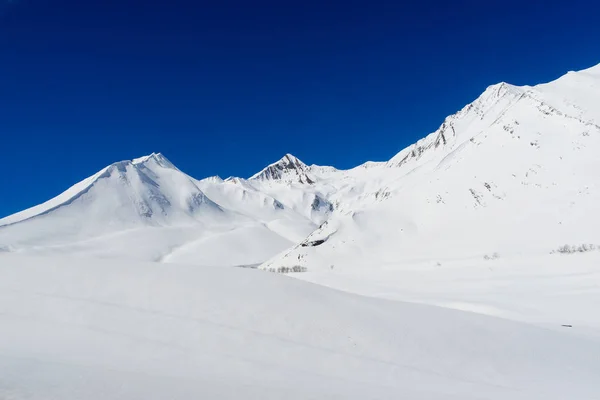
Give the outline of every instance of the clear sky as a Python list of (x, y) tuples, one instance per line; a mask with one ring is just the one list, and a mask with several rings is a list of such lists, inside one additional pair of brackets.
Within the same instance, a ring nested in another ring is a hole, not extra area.
[(182, 170), (197, 178), (213, 175), (248, 176), (289, 152), (306, 162), (349, 168), (368, 160), (384, 160), (438, 127), (446, 117), (477, 97), (488, 85), (503, 81), (523, 85), (553, 80), (569, 70), (581, 69), (600, 63), (600, 6), (596, 0), (414, 1), (368, 1), (156, 0), (152, 1), (112, 0), (0, 0), (0, 217), (47, 200), (112, 162), (161, 151)]

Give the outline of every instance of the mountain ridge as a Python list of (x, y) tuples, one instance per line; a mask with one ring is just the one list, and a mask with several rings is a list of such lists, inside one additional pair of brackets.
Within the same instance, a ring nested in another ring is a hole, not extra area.
[[(569, 73), (550, 83), (533, 86), (514, 86), (504, 82), (489, 86), (478, 98), (444, 120), (438, 129), (383, 162), (368, 162), (348, 170), (339, 170), (329, 166), (308, 165), (289, 153), (248, 178), (231, 177), (224, 180), (217, 176), (198, 180), (182, 172), (160, 152), (112, 164), (46, 202), (0, 220), (0, 247), (15, 249), (44, 248), (44, 237), (68, 225), (69, 239), (65, 238), (63, 244), (80, 237), (93, 238), (128, 229), (148, 226), (184, 229), (194, 226), (193, 242), (207, 235), (219, 235), (228, 230), (244, 232), (251, 226), (269, 237), (276, 231), (278, 248), (293, 239), (284, 256), (276, 256), (264, 266), (295, 264), (301, 259), (303, 266), (326, 265), (341, 252), (359, 252), (353, 261), (368, 263), (367, 250), (383, 246), (390, 260), (399, 256), (386, 243), (393, 243), (406, 254), (425, 252), (422, 243), (445, 243), (433, 240), (442, 235), (465, 255), (478, 245), (483, 249), (519, 249), (523, 246), (505, 236), (518, 225), (517, 208), (530, 209), (529, 199), (556, 201), (560, 207), (568, 207), (572, 190), (589, 192), (571, 212), (577, 215), (579, 209), (593, 210), (597, 192), (593, 185), (585, 189), (587, 181), (594, 182), (597, 163), (593, 150), (599, 147), (600, 113), (595, 105), (600, 101), (600, 65), (578, 73)], [(595, 220), (584, 221), (577, 217), (568, 224), (557, 215), (543, 220), (531, 220), (532, 226), (544, 226), (548, 231), (545, 247), (573, 234), (577, 222), (586, 228)], [(481, 229), (480, 218), (497, 227), (497, 240), (511, 244), (484, 243), (467, 233), (462, 241), (447, 229), (461, 224), (461, 217), (475, 230)], [(26, 226), (34, 219), (49, 220), (41, 234)], [(458, 252), (439, 248), (436, 254), (444, 258)], [(501, 214), (508, 223), (503, 227), (492, 221)], [(324, 250), (336, 242), (335, 251), (323, 258)], [(584, 232), (595, 240), (592, 230), (585, 228)], [(558, 231), (549, 221), (563, 224)], [(381, 228), (395, 224), (399, 230)], [(356, 244), (358, 238), (366, 244), (362, 248)], [(74, 209), (73, 213), (63, 213), (66, 208)]]

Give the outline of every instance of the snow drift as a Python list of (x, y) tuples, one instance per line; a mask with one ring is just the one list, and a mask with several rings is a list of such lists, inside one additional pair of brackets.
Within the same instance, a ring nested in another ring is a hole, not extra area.
[(187, 399), (191, 398), (250, 399), (305, 399), (309, 398), (380, 399), (482, 399), (593, 399), (599, 391), (600, 349), (599, 342), (505, 320), (441, 308), (368, 298), (332, 290), (279, 275), (239, 268), (198, 268), (185, 266), (96, 261), (2, 254), (0, 258), (0, 398), (22, 399)]

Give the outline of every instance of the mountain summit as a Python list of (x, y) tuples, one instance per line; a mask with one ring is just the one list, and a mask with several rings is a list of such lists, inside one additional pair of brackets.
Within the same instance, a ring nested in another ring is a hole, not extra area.
[(310, 170), (308, 166), (301, 161), (296, 157), (288, 153), (278, 161), (268, 166), (250, 178), (250, 180), (269, 181), (276, 181), (297, 182), (310, 185), (315, 183), (315, 179), (309, 175)]
[[(120, 161), (112, 164), (45, 203), (0, 220), (0, 227), (27, 221), (36, 226), (36, 230), (57, 232), (65, 229), (65, 234), (77, 236), (85, 231), (85, 236), (107, 231), (108, 227), (130, 228), (143, 225), (158, 226), (166, 226), (193, 220), (200, 216), (221, 214), (222, 209), (206, 197), (196, 184), (195, 180), (179, 170), (165, 157), (159, 153), (153, 154), (131, 160)], [(19, 235), (12, 235), (15, 240)]]

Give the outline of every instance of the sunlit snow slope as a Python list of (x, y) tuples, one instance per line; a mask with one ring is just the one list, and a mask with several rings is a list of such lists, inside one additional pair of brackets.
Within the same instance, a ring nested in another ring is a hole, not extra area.
[(167, 268), (158, 264), (27, 256), (0, 253), (0, 399), (114, 400), (189, 399), (413, 399), (417, 400), (454, 399), (595, 399), (600, 391), (600, 342), (570, 335), (567, 329), (558, 332), (500, 319), (436, 307), (373, 299), (340, 292), (280, 275), (239, 268), (202, 268), (174, 265)]
[(234, 182), (198, 181), (181, 172), (160, 153), (137, 159), (113, 164), (48, 202), (0, 220), (0, 248), (11, 251), (21, 251), (38, 254), (68, 253), (90, 256), (190, 263), (201, 265), (251, 265), (261, 263), (278, 252), (296, 243), (316, 228), (312, 221), (281, 205), (278, 201), (251, 188)]
[(598, 66), (588, 70), (568, 74), (551, 83), (532, 87), (518, 87), (503, 83), (489, 87), (478, 99), (444, 121), (438, 130), (398, 154), (385, 164), (368, 165), (338, 174), (336, 190), (327, 197), (336, 207), (333, 215), (301, 244), (284, 252), (265, 264), (264, 268), (303, 266), (310, 270), (360, 267), (368, 269), (380, 266), (426, 261), (443, 263), (450, 260), (472, 258), (480, 259), (532, 255), (546, 255), (564, 245), (600, 244), (600, 70)]
[(0, 250), (39, 254), (71, 254), (206, 265), (258, 265), (270, 269), (299, 267), (314, 271), (336, 268), (372, 268), (425, 261), (442, 263), (459, 259), (546, 255), (564, 245), (600, 244), (600, 75), (600, 65), (587, 70), (569, 73), (554, 82), (532, 87), (519, 87), (504, 83), (488, 87), (479, 98), (445, 120), (438, 130), (384, 162), (369, 162), (347, 171), (325, 166), (307, 165), (290, 153), (247, 179), (210, 177), (199, 181), (185, 174), (159, 154), (113, 164), (46, 203), (0, 220)]

